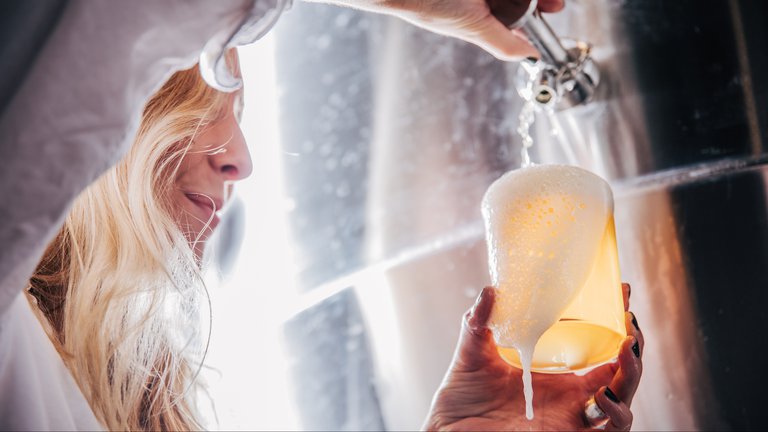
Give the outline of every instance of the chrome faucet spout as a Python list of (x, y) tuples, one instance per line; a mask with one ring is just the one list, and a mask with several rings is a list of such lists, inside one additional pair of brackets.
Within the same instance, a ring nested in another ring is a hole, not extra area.
[(559, 110), (588, 103), (594, 95), (599, 82), (599, 69), (590, 56), (590, 44), (576, 40), (571, 47), (565, 48), (563, 41), (551, 28), (536, 8), (538, 1), (532, 0), (526, 5), (522, 5), (518, 2), (491, 2), (491, 10), (509, 29), (518, 29), (526, 35), (532, 44), (541, 53), (537, 63), (538, 71), (535, 88), (541, 90), (532, 96), (536, 102), (543, 105), (552, 106)]

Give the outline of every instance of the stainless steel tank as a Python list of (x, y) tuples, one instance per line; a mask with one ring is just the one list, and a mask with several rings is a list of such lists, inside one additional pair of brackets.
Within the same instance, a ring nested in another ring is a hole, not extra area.
[[(609, 179), (616, 194), (616, 223), (623, 279), (633, 284), (632, 303), (646, 337), (644, 377), (633, 406), (636, 430), (761, 429), (768, 419), (768, 396), (762, 389), (762, 361), (768, 354), (761, 332), (768, 329), (768, 207), (768, 154), (768, 3), (760, 0), (650, 0), (636, 1), (570, 0), (563, 12), (546, 17), (557, 34), (590, 42), (601, 79), (591, 102), (549, 115), (540, 113), (534, 126), (533, 162), (583, 165)], [(365, 326), (365, 345), (374, 371), (371, 410), (381, 409), (375, 424), (394, 429), (417, 429), (449, 360), (458, 333), (461, 314), (488, 280), (479, 204), (484, 188), (505, 171), (519, 166), (520, 141), (513, 133), (521, 103), (515, 88), (516, 65), (500, 63), (472, 46), (432, 35), (397, 20), (365, 17), (327, 17), (327, 26), (306, 32), (304, 24), (320, 20), (297, 4), (289, 47), (316, 46), (321, 41), (326, 51), (298, 65), (293, 55), (278, 56), (286, 86), (286, 172), (296, 200), (291, 215), (301, 258), (299, 271), (307, 290), (327, 290), (327, 298), (352, 286)], [(302, 118), (313, 125), (297, 130)]]
[[(768, 327), (765, 321), (768, 280), (768, 233), (765, 183), (768, 116), (768, 60), (766, 56), (768, 4), (759, 0), (694, 2), (688, 1), (586, 2), (572, 5), (564, 16), (552, 16), (552, 26), (594, 44), (594, 56), (604, 80), (595, 100), (587, 105), (563, 111), (538, 125), (537, 140), (542, 162), (562, 161), (586, 166), (612, 180), (616, 196), (616, 214), (624, 278), (634, 284), (633, 308), (644, 318), (647, 337), (645, 377), (636, 403), (637, 427), (653, 429), (759, 429), (768, 419), (764, 406), (768, 399), (760, 387), (760, 361), (768, 352), (759, 335)], [(558, 135), (546, 129), (561, 125)], [(571, 147), (570, 156), (556, 150)]]

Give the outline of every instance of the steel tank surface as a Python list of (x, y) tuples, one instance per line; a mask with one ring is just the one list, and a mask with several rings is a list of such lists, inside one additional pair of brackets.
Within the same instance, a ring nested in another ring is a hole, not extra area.
[[(768, 233), (765, 182), (768, 116), (768, 59), (766, 55), (768, 8), (766, 1), (700, 1), (584, 2), (568, 11), (568, 15), (552, 17), (552, 25), (595, 44), (595, 57), (605, 78), (602, 93), (590, 105), (562, 112), (540, 123), (536, 133), (542, 161), (568, 162), (585, 166), (611, 179), (616, 193), (616, 214), (624, 278), (634, 283), (633, 308), (644, 318), (647, 337), (645, 377), (635, 407), (639, 429), (759, 429), (768, 419), (764, 406), (768, 399), (759, 386), (760, 362), (768, 353), (759, 336), (768, 326), (764, 320), (768, 281)], [(561, 125), (554, 137), (547, 128)], [(571, 154), (555, 150), (571, 147)]]
[[(759, 429), (768, 421), (768, 396), (761, 390), (768, 298), (768, 138), (768, 3), (760, 0), (676, 1), (570, 0), (563, 12), (545, 16), (557, 34), (591, 42), (602, 80), (592, 103), (549, 115), (540, 112), (533, 127), (533, 161), (540, 163), (570, 163), (590, 169), (610, 180), (616, 197), (615, 215), (622, 276), (632, 284), (632, 307), (646, 336), (643, 379), (633, 404), (634, 430)], [(321, 27), (313, 6), (298, 5), (288, 20), (295, 48), (303, 43), (316, 51), (299, 65), (293, 54), (278, 55), (278, 70), (286, 80), (284, 115), (303, 118), (310, 128), (296, 128), (302, 121), (285, 122), (286, 178), (295, 203), (290, 214), (301, 258), (299, 272), (307, 290), (346, 287), (356, 305), (350, 316), (363, 316), (365, 355), (355, 353), (356, 371), (373, 369), (371, 380), (362, 377), (366, 406), (354, 408), (354, 416), (375, 417), (376, 421), (349, 422), (349, 408), (343, 423), (316, 423), (329, 427), (373, 424), (390, 429), (418, 429), (447, 366), (458, 335), (461, 317), (488, 278), (479, 202), (486, 187), (507, 170), (519, 167), (520, 139), (514, 134), (521, 102), (513, 83), (517, 65), (500, 63), (473, 46), (432, 35), (397, 20), (359, 15), (328, 16), (322, 29), (307, 32), (307, 23)], [(350, 25), (357, 33), (345, 42)], [(322, 140), (334, 143), (326, 152)], [(357, 163), (343, 164), (353, 154)]]

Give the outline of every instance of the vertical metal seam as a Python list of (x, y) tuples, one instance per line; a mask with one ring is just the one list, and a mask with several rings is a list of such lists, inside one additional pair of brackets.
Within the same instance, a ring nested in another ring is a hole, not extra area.
[(757, 111), (756, 103), (753, 92), (752, 77), (749, 62), (748, 53), (741, 14), (737, 0), (729, 0), (729, 6), (735, 39), (744, 99), (745, 109), (749, 131), (752, 155), (756, 156), (761, 154), (761, 139), (760, 126)]

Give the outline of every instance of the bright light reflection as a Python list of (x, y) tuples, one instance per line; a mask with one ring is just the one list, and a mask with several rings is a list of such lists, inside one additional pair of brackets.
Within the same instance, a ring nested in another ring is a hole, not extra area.
[(237, 193), (244, 203), (246, 215), (244, 239), (238, 260), (232, 273), (223, 284), (212, 283), (213, 322), (212, 337), (207, 364), (213, 369), (205, 372), (205, 377), (218, 415), (218, 424), (211, 422), (210, 427), (226, 430), (246, 429), (295, 430), (300, 427), (295, 405), (292, 401), (288, 367), (283, 348), (282, 324), (288, 316), (286, 312), (296, 299), (285, 215), (285, 198), (281, 171), (274, 54), (275, 44), (273, 32), (254, 45), (238, 49), (245, 87), (245, 98), (242, 128), (249, 145), (254, 165), (253, 176), (237, 185)]

